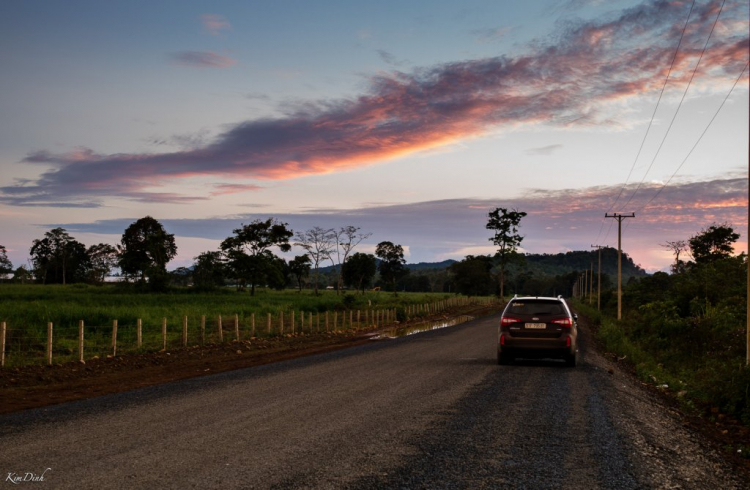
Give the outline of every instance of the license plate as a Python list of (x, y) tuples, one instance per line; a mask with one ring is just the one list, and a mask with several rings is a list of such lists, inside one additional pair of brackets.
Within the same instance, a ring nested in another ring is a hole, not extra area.
[(546, 324), (544, 323), (525, 323), (525, 328), (530, 329), (544, 329), (546, 328)]

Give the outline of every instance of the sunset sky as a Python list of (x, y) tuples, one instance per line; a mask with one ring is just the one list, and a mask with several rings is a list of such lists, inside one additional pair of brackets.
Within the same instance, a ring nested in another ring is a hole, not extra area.
[(745, 250), (748, 209), (748, 0), (650, 1), (585, 0), (341, 1), (46, 1), (0, 2), (0, 239), (15, 267), (26, 263), (32, 240), (59, 225), (84, 244), (117, 243), (127, 225), (149, 214), (177, 236), (178, 256), (168, 268), (189, 265), (200, 252), (214, 249), (242, 223), (276, 216), (296, 230), (356, 225), (373, 235), (359, 250), (371, 252), (384, 239), (404, 245), (409, 262), (435, 261), (493, 252), (485, 225), (488, 212), (499, 205), (528, 212), (521, 225), (526, 253), (554, 253), (617, 244), (616, 224), (604, 212), (637, 213), (625, 222), (623, 249), (649, 272), (667, 268), (672, 258), (660, 243), (687, 238), (713, 223), (729, 223), (742, 234), (737, 251)]

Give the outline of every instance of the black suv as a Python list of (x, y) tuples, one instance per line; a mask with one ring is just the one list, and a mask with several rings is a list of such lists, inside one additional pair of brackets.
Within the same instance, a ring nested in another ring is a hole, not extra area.
[(577, 331), (577, 315), (572, 314), (566, 302), (560, 296), (556, 297), (514, 297), (507, 305), (501, 316), (497, 349), (499, 364), (508, 364), (516, 358), (559, 358), (564, 360), (568, 366), (575, 367), (578, 360)]

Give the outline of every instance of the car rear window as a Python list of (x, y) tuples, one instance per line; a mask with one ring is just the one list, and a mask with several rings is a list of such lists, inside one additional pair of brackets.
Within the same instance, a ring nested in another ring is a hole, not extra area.
[(513, 301), (510, 306), (510, 312), (514, 314), (529, 315), (561, 315), (566, 313), (563, 305), (559, 301), (543, 300), (530, 300), (528, 301)]

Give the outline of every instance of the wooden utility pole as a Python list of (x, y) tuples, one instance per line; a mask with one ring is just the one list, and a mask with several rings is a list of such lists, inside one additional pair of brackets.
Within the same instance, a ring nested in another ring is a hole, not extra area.
[(590, 274), (589, 291), (589, 305), (591, 305), (593, 300), (593, 259), (591, 262)]
[(617, 219), (618, 223), (618, 312), (617, 319), (620, 320), (621, 318), (621, 303), (622, 293), (621, 284), (622, 280), (621, 263), (621, 228), (622, 220), (626, 218), (635, 218), (635, 213), (625, 214), (614, 213), (611, 215), (605, 212), (605, 218), (613, 218)]
[(597, 302), (597, 309), (600, 310), (601, 308), (600, 304), (601, 294), (601, 249), (604, 248), (603, 246), (593, 245), (590, 247), (598, 249), (598, 269)]

